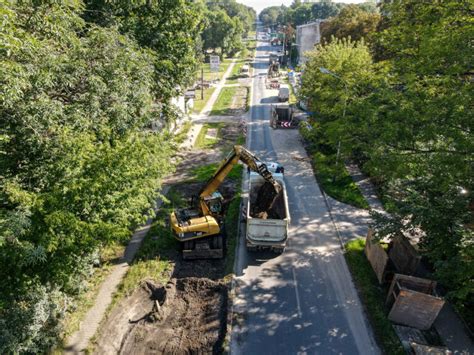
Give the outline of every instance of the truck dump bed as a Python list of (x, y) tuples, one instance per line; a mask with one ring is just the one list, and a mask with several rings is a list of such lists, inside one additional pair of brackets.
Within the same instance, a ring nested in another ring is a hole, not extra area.
[(273, 174), (273, 177), (282, 185), (282, 191), (277, 197), (271, 209), (265, 213), (255, 214), (255, 204), (257, 200), (258, 191), (265, 181), (260, 175), (251, 173), (249, 180), (249, 196), (247, 204), (247, 223), (246, 236), (247, 248), (251, 250), (268, 248), (282, 253), (286, 245), (288, 236), (288, 228), (290, 221), (290, 216), (288, 208), (288, 200), (284, 180), (282, 174)]

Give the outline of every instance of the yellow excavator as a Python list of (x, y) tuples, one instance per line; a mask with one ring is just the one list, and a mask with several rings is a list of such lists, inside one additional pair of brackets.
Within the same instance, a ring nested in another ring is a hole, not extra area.
[(249, 169), (258, 173), (268, 182), (273, 186), (273, 191), (270, 191), (271, 195), (267, 200), (269, 209), (272, 203), (280, 192), (282, 188), (279, 183), (275, 180), (265, 164), (253, 154), (242, 146), (236, 145), (226, 158), (222, 162), (214, 174), (207, 182), (198, 194), (197, 198), (193, 198), (192, 207), (173, 211), (170, 216), (170, 222), (172, 231), (175, 238), (182, 243), (183, 255), (183, 259), (201, 259), (220, 258), (224, 257), (225, 239), (223, 209), (222, 203), (224, 198), (217, 190), (234, 166), (240, 161), (247, 165)]

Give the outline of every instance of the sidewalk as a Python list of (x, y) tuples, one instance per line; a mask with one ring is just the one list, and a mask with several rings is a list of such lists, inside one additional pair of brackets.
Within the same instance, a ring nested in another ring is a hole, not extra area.
[(352, 162), (346, 162), (345, 165), (347, 170), (356, 184), (367, 201), (371, 209), (381, 213), (385, 211), (382, 204), (378, 198), (375, 188), (370, 181), (370, 179), (362, 173), (356, 164)]
[(185, 149), (191, 149), (194, 145), (198, 135), (203, 125), (202, 122), (208, 118), (213, 106), (217, 100), (222, 89), (222, 88), (226, 86), (225, 82), (228, 77), (232, 71), (235, 64), (238, 58), (234, 58), (231, 63), (228, 67), (222, 78), (217, 85), (216, 88), (206, 104), (198, 115), (191, 114), (190, 117), (193, 123), (193, 124), (188, 134), (188, 138), (181, 144), (180, 148)]
[[(463, 322), (456, 313), (450, 304), (447, 301), (434, 324), (434, 326), (445, 345), (456, 354), (474, 354), (474, 341), (469, 337), (469, 332), (465, 327)], [(357, 236), (362, 237), (366, 235), (368, 224), (371, 220), (368, 211), (360, 210), (337, 201), (328, 197), (331, 207), (331, 212), (339, 227), (344, 243), (349, 240)], [(377, 197), (374, 187), (367, 176), (362, 173), (356, 164), (352, 163), (346, 163), (347, 170), (365, 198), (368, 202), (371, 209), (380, 212), (384, 212), (383, 205)]]

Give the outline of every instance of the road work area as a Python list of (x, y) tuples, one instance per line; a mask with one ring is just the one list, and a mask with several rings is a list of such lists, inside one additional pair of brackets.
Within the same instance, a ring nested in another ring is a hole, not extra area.
[[(150, 260), (163, 260), (172, 264), (167, 275), (150, 275), (150, 278), (142, 280), (132, 292), (117, 302), (101, 325), (99, 333), (95, 337), (92, 352), (98, 354), (167, 353), (221, 353), (227, 332), (228, 301), (229, 279), (227, 273), (227, 259), (209, 260), (183, 260), (178, 242), (172, 237), (168, 225), (160, 229), (152, 228), (146, 238), (142, 247), (146, 250), (145, 254), (139, 254), (137, 262), (146, 262)], [(165, 219), (169, 209), (177, 203), (187, 206), (191, 199), (205, 184), (208, 175), (212, 173), (229, 147), (233, 145), (241, 132), (238, 123), (227, 123), (220, 128), (216, 144), (211, 149), (197, 149), (184, 153), (179, 153), (180, 162), (175, 174), (166, 180), (173, 202), (163, 205), (163, 211), (157, 216), (157, 220)], [(238, 190), (237, 180), (227, 179), (219, 188), (224, 200), (226, 209)], [(159, 283), (157, 279), (166, 279), (170, 282)]]
[(280, 255), (270, 252), (248, 252), (241, 236), (237, 255), (235, 287), (234, 291), (231, 354), (295, 354), (331, 354), (376, 354), (380, 353), (365, 315), (345, 261), (342, 247), (323, 195), (317, 183), (298, 131), (289, 129), (274, 129), (270, 127), (271, 105), (277, 102), (278, 89), (267, 89), (263, 79), (268, 67), (268, 51), (274, 50), (269, 46), (258, 42), (256, 59), (254, 65), (255, 71), (251, 109), (248, 121), (247, 147), (267, 161), (275, 161), (284, 166), (291, 221), (287, 249)]
[(178, 279), (173, 278), (165, 285), (156, 284), (151, 280), (143, 281), (140, 287), (133, 294), (122, 301), (110, 316), (108, 322), (102, 329), (102, 334), (96, 346), (95, 353), (100, 354), (109, 353), (128, 354), (161, 353), (165, 354), (206, 353), (219, 352), (224, 338), (226, 324), (227, 306), (227, 286), (223, 283), (204, 278), (189, 277)]

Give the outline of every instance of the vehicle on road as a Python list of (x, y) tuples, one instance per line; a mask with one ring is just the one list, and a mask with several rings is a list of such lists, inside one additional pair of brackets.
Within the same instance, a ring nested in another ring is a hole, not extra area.
[(272, 163), (272, 168), (268, 168), (274, 171), (273, 175), (276, 181), (282, 186), (282, 190), (276, 197), (270, 210), (263, 213), (255, 213), (255, 208), (258, 198), (258, 194), (265, 181), (259, 174), (251, 173), (249, 177), (249, 195), (246, 210), (246, 246), (249, 251), (255, 251), (261, 249), (269, 249), (281, 254), (287, 245), (288, 235), (288, 230), (290, 222), (290, 215), (288, 205), (288, 200), (284, 178), (282, 173), (276, 173), (276, 171), (281, 171), (281, 166), (277, 163)]
[(271, 105), (271, 111), (270, 126), (274, 128), (296, 128), (299, 126), (300, 122), (305, 120), (307, 115), (293, 106), (286, 103), (282, 104)]
[(285, 87), (281, 87), (279, 88), (278, 99), (281, 102), (285, 102), (289, 101), (290, 93), (290, 91), (288, 87), (286, 85)]
[(250, 66), (249, 64), (245, 64), (241, 67), (240, 74), (243, 77), (250, 77)]
[(278, 54), (274, 53), (270, 53), (269, 58), (269, 64), (277, 63), (279, 62), (279, 58)]
[(282, 189), (281, 182), (274, 179), (272, 174), (262, 162), (252, 153), (242, 146), (236, 145), (212, 176), (192, 201), (192, 206), (188, 208), (178, 209), (172, 212), (170, 216), (170, 224), (174, 236), (182, 245), (184, 259), (207, 259), (222, 258), (224, 254), (225, 242), (224, 219), (223, 197), (217, 190), (235, 165), (240, 161), (246, 164), (265, 184), (265, 193), (256, 192), (264, 197), (259, 199), (259, 206), (262, 211), (270, 210)]

